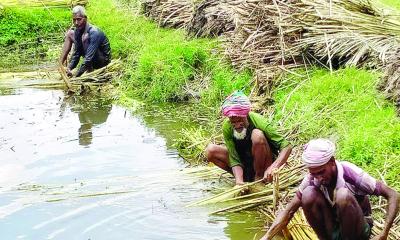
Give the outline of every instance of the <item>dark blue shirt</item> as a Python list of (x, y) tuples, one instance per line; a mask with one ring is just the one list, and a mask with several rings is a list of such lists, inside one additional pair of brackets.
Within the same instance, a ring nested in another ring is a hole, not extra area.
[[(95, 26), (91, 25), (88, 22), (86, 27), (83, 31), (75, 28), (74, 35), (74, 49), (69, 66), (71, 70), (75, 68), (79, 62), (80, 56), (84, 57), (84, 61), (77, 72), (77, 76), (80, 76), (86, 71), (93, 68), (103, 67), (109, 63), (111, 59), (111, 50), (110, 45), (108, 39), (104, 33), (100, 29)], [(81, 39), (84, 37), (86, 39)]]

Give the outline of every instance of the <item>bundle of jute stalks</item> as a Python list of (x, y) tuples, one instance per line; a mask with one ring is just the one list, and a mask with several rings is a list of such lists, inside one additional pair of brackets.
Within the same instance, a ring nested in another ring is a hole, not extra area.
[(119, 59), (113, 59), (108, 65), (102, 68), (94, 70), (94, 71), (86, 73), (79, 77), (75, 77), (69, 78), (66, 73), (65, 68), (59, 64), (58, 70), (60, 74), (62, 79), (67, 87), (68, 90), (71, 94), (77, 92), (77, 87), (81, 87), (84, 85), (102, 85), (109, 82), (113, 79), (117, 78), (122, 75), (122, 61)]
[[(292, 187), (299, 184), (303, 177), (304, 167), (301, 163), (292, 164), (290, 166), (275, 173), (279, 180), (279, 184), (263, 184), (261, 180), (256, 181), (232, 188), (210, 197), (191, 204), (188, 206), (197, 206), (211, 204), (224, 203), (224, 207), (213, 212), (214, 214), (228, 212), (236, 212), (260, 206), (268, 205), (273, 203), (277, 206), (279, 200), (277, 196), (277, 192), (285, 192), (284, 195), (292, 196), (294, 192)], [(248, 194), (241, 195), (242, 192), (247, 192)]]
[(194, 3), (189, 0), (141, 0), (142, 8), (145, 15), (150, 18), (157, 22), (159, 26), (165, 27), (178, 28), (185, 28), (190, 20), (193, 14)]
[(232, 7), (236, 4), (237, 0), (236, 1), (230, 0), (204, 0), (195, 6), (195, 9), (192, 17), (186, 29), (189, 35), (195, 37), (214, 37), (219, 36), (226, 32), (232, 31), (235, 27), (234, 18), (234, 13)]
[(296, 62), (297, 58), (301, 57), (301, 53), (299, 49), (293, 48), (293, 44), (300, 38), (302, 30), (301, 27), (286, 28), (290, 25), (294, 25), (291, 14), (295, 13), (295, 4), (296, 0), (285, 1), (283, 8), (282, 3), (274, 0), (268, 0), (264, 1), (258, 0), (245, 0), (234, 6), (236, 29), (232, 32), (228, 33), (224, 39), (226, 54), (231, 60), (233, 64), (239, 67), (249, 67), (253, 69), (261, 69), (269, 66), (282, 65), (286, 65)]
[(0, 9), (2, 4), (3, 7), (55, 7), (69, 7), (79, 5), (86, 5), (88, 2), (88, 0), (2, 0), (0, 4)]
[(122, 74), (122, 61), (119, 59), (114, 59), (106, 66), (102, 68), (98, 69), (97, 69), (91, 72), (85, 73), (82, 75), (83, 76), (70, 78), (70, 82), (80, 84), (83, 83), (93, 83), (100, 84), (104, 83), (109, 82), (113, 79), (116, 78)]

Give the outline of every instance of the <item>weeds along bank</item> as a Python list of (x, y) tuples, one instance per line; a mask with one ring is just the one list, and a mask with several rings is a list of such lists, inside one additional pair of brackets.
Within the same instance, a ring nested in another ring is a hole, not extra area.
[(228, 93), (235, 89), (241, 89), (249, 84), (251, 77), (251, 73), (247, 71), (237, 72), (217, 54), (218, 43), (214, 40), (206, 39), (199, 39), (187, 40), (184, 31), (161, 28), (138, 13), (140, 9), (136, 6), (128, 5), (110, 0), (101, 0), (89, 5), (88, 12), (90, 20), (105, 31), (110, 40), (114, 57), (124, 58), (125, 70), (125, 76), (120, 84), (126, 96), (133, 97), (138, 97), (154, 102), (178, 102), (196, 98), (200, 103), (213, 106)]
[(396, 108), (384, 98), (383, 94), (376, 89), (379, 79), (380, 73), (352, 68), (337, 70), (332, 75), (328, 70), (314, 69), (308, 72), (302, 71), (300, 76), (294, 75), (288, 76), (286, 80), (274, 94), (274, 112), (270, 117), (282, 124), (282, 129), (289, 134), (290, 139), (299, 144), (303, 143), (314, 137), (327, 137), (336, 141), (338, 146), (337, 155), (339, 159), (347, 160), (357, 164), (379, 179), (384, 178), (390, 185), (400, 189), (399, 180), (400, 171), (397, 166), (400, 161), (400, 120), (396, 113)]
[(67, 7), (61, 8), (33, 8), (25, 6), (15, 6), (7, 8), (0, 9), (0, 49), (1, 53), (0, 58), (0, 71), (4, 71), (21, 67), (24, 65), (42, 65), (43, 62), (54, 61), (58, 58), (59, 50), (65, 31), (71, 23), (70, 17), (70, 13)]

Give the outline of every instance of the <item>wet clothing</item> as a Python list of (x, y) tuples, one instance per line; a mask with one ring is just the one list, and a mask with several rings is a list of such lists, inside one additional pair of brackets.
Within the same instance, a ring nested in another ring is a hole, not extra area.
[(309, 174), (305, 177), (300, 185), (296, 194), (300, 200), (301, 199), (303, 190), (309, 186), (313, 186), (319, 188), (323, 194), (329, 204), (334, 208), (335, 206), (335, 201), (336, 191), (340, 188), (347, 188), (355, 197), (358, 203), (361, 208), (367, 222), (371, 229), (373, 222), (371, 217), (371, 206), (369, 200), (369, 195), (381, 195), (382, 183), (371, 176), (360, 168), (353, 164), (345, 161), (336, 161), (337, 171), (337, 180), (332, 200), (330, 197), (328, 191), (326, 187), (320, 184), (320, 182)]
[(268, 142), (273, 155), (277, 156), (282, 149), (289, 145), (289, 142), (281, 135), (277, 131), (268, 120), (259, 114), (254, 112), (250, 112), (248, 116), (249, 127), (247, 129), (247, 133), (245, 139), (241, 140), (235, 139), (233, 135), (233, 128), (228, 118), (224, 122), (222, 127), (225, 144), (228, 150), (229, 156), (229, 166), (232, 167), (239, 165), (243, 167), (245, 181), (252, 181), (254, 178), (254, 172), (252, 152), (251, 134), (254, 129), (258, 129), (263, 132)]
[(98, 28), (88, 23), (87, 24), (84, 30), (75, 29), (74, 34), (74, 51), (72, 55), (70, 64), (69, 65), (69, 69), (74, 69), (77, 65), (81, 56), (84, 57), (84, 61), (77, 72), (77, 76), (81, 76), (85, 71), (90, 71), (106, 66), (111, 60), (111, 50), (110, 45), (108, 39), (104, 33)]

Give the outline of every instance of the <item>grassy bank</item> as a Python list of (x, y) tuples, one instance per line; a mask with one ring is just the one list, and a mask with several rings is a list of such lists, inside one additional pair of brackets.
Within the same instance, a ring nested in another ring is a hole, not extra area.
[(312, 138), (325, 137), (332, 139), (337, 142), (338, 147), (337, 158), (350, 161), (365, 169), (377, 178), (383, 177), (392, 185), (396, 185), (399, 190), (400, 170), (396, 168), (400, 160), (400, 120), (396, 115), (396, 109), (390, 102), (386, 101), (380, 92), (376, 88), (380, 74), (370, 71), (349, 68), (336, 71), (332, 74), (326, 70), (313, 70), (308, 79), (303, 71), (305, 77), (291, 76), (275, 94), (276, 106), (275, 104), (276, 113), (274, 117), (275, 121), (282, 121), (287, 129), (286, 132), (291, 132), (294, 137), (292, 141), (301, 144)]
[[(395, 185), (399, 189), (399, 170), (394, 167), (400, 159), (400, 139), (396, 133), (400, 130), (400, 124), (393, 105), (385, 99), (376, 89), (380, 74), (370, 71), (350, 68), (336, 71), (332, 74), (324, 70), (315, 69), (301, 72), (302, 76), (288, 75), (280, 86), (276, 89), (274, 97), (275, 106), (267, 106), (275, 109), (274, 120), (281, 122), (282, 132), (291, 133), (289, 137), (296, 144), (301, 145), (311, 138), (320, 137), (333, 138), (338, 144), (338, 158), (356, 163), (378, 178), (385, 177), (391, 185)], [(127, 97), (139, 97), (148, 101), (158, 102), (187, 100), (191, 97), (199, 100), (198, 103), (208, 107), (211, 116), (217, 116), (220, 101), (233, 90), (247, 86), (252, 76), (249, 72), (235, 73), (212, 49), (218, 49), (218, 44), (215, 40), (205, 39), (185, 40), (185, 34), (181, 30), (161, 29), (151, 22), (135, 13), (136, 8), (132, 9), (120, 7), (116, 8), (111, 0), (102, 0), (89, 8), (89, 16), (94, 23), (104, 29), (111, 41), (115, 57), (125, 57), (126, 75), (121, 84), (123, 95)], [(183, 128), (183, 137), (176, 139), (176, 145), (184, 155), (190, 158), (201, 158), (204, 147), (212, 138), (219, 134), (218, 121), (211, 120), (209, 126), (205, 121), (202, 127)], [(111, 13), (106, 16), (102, 14), (104, 9), (111, 9)], [(379, 174), (375, 169), (380, 169)]]
[(0, 68), (8, 69), (23, 65), (39, 63), (45, 61), (51, 61), (57, 58), (55, 54), (59, 54), (58, 49), (54, 46), (59, 46), (63, 40), (64, 33), (70, 23), (70, 11), (66, 8), (30, 8), (25, 7), (21, 8), (7, 8), (0, 12), (0, 50), (2, 53), (0, 57)]
[[(180, 30), (162, 29), (158, 28), (156, 24), (137, 14), (139, 9), (120, 5), (117, 8), (112, 0), (101, 0), (87, 8), (90, 20), (105, 31), (110, 40), (114, 56), (124, 58), (125, 68), (125, 76), (121, 84), (125, 96), (132, 97), (139, 97), (148, 101), (157, 102), (197, 100), (202, 104), (211, 105), (217, 104), (221, 98), (235, 89), (240, 89), (248, 85), (251, 78), (251, 72), (236, 72), (225, 62), (221, 58), (217, 50), (218, 44), (215, 40), (203, 39), (186, 40), (184, 32)], [(111, 10), (109, 14), (104, 14), (104, 9)]]

